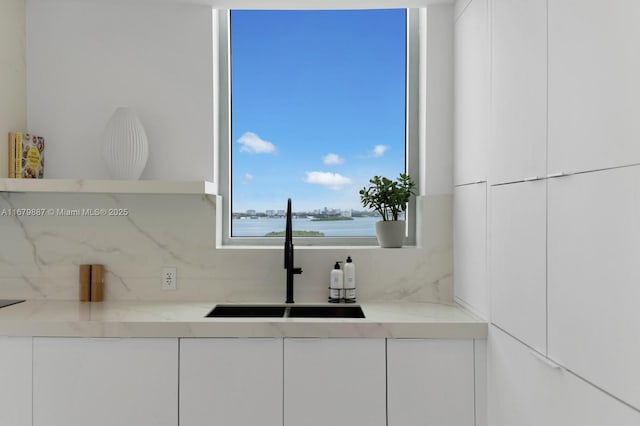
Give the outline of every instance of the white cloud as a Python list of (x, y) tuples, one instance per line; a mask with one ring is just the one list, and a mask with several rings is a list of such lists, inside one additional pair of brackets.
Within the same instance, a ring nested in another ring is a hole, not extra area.
[(249, 173), (245, 173), (245, 174), (243, 177), (242, 183), (245, 184), (250, 184), (254, 177), (253, 175)]
[(333, 153), (329, 153), (323, 157), (323, 163), (326, 165), (339, 165), (344, 163), (344, 159), (338, 155)]
[(373, 150), (372, 152), (372, 156), (375, 157), (382, 157), (384, 154), (389, 148), (388, 146), (382, 145), (376, 145)]
[(268, 141), (261, 139), (257, 134), (250, 132), (246, 132), (236, 141), (242, 145), (240, 149), (241, 152), (245, 152), (253, 154), (259, 154), (272, 153), (276, 151), (276, 148), (274, 144)]
[(306, 183), (317, 184), (323, 185), (335, 190), (339, 189), (344, 185), (350, 184), (352, 182), (350, 178), (341, 175), (337, 173), (325, 172), (314, 171), (310, 172), (306, 172), (306, 176), (304, 180)]

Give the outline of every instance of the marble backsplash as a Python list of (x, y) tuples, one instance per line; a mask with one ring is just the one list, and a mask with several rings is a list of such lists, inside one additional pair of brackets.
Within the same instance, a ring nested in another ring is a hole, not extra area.
[[(248, 302), (282, 302), (285, 290), (281, 247), (261, 248), (216, 248), (216, 216), (215, 197), (204, 195), (134, 195), (51, 193), (0, 193), (0, 298), (59, 299), (78, 299), (78, 264), (99, 263), (106, 265), (105, 300), (225, 301)], [(350, 255), (357, 266), (358, 301), (403, 301), (453, 303), (452, 195), (420, 196), (419, 246), (400, 249), (361, 248), (320, 248), (296, 247), (296, 264), (305, 272), (295, 278), (295, 302), (326, 302), (329, 273), (335, 261)], [(164, 266), (177, 267), (177, 291), (162, 291), (160, 278), (161, 271)], [(45, 209), (42, 216), (12, 215), (13, 209)], [(96, 209), (99, 215), (74, 215), (83, 209)], [(100, 215), (100, 209), (112, 209), (123, 216)]]

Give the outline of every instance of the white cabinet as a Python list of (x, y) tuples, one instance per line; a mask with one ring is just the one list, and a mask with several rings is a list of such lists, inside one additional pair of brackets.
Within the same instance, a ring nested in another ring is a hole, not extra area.
[(455, 297), (483, 316), (487, 317), (489, 313), (486, 268), (487, 223), (486, 219), (487, 199), (487, 187), (485, 183), (454, 187), (454, 285)]
[(491, 310), (491, 321), (500, 327), (540, 352), (546, 355), (546, 305), (547, 301), (546, 286), (546, 190), (547, 184), (546, 180), (494, 186), (490, 187), (489, 271)]
[(455, 87), (454, 102), (454, 121), (455, 125), (454, 138), (454, 184), (457, 185), (486, 180), (486, 161), (490, 127), (489, 120), (490, 103), (489, 48), (488, 8), (486, 0), (473, 0), (462, 13), (455, 24), (454, 51), (454, 83)]
[(489, 424), (493, 426), (565, 426), (569, 425), (592, 426), (612, 425), (621, 426), (638, 426), (640, 422), (640, 413), (613, 398), (567, 371), (560, 366), (536, 353), (532, 350), (493, 326), (489, 330), (488, 350), (489, 386)]
[(548, 169), (549, 173), (586, 171), (631, 164), (640, 163), (640, 102), (640, 25), (640, 3), (636, 0), (549, 0), (549, 158)]
[(492, 0), (491, 5), (491, 26), (492, 30), (491, 45), (491, 138), (488, 162), (488, 177), (490, 184), (520, 181), (532, 177), (546, 177), (547, 114), (547, 0)]
[(257, 425), (274, 426), (282, 426), (283, 408), (283, 346), (282, 339), (180, 339), (180, 426), (216, 425), (233, 426)]
[(178, 339), (104, 339), (74, 338), (34, 338), (33, 355), (33, 426), (104, 426), (123, 425), (176, 426), (178, 422)]
[(640, 166), (635, 166), (569, 176), (549, 180), (548, 286), (549, 355), (572, 371), (617, 397), (640, 409), (640, 341), (639, 337), (640, 311), (638, 307), (640, 296)]
[(0, 425), (23, 426), (32, 426), (32, 337), (0, 337)]
[(464, 340), (414, 339), (388, 339), (387, 347), (388, 426), (420, 425), (457, 426), (474, 426), (474, 341), (470, 339)]
[(476, 339), (474, 342), (474, 370), (475, 402), (475, 426), (488, 426), (487, 405), (487, 385), (488, 381), (487, 372), (487, 339)]
[(301, 339), (293, 338), (284, 340), (284, 426), (348, 426), (355, 425), (382, 426), (386, 425), (385, 339)]

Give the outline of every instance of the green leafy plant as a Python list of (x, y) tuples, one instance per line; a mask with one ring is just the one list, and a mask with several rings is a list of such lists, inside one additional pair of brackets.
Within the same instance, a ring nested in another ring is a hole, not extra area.
[(359, 191), (361, 203), (364, 207), (372, 209), (380, 213), (384, 221), (392, 220), (397, 222), (400, 213), (406, 211), (410, 197), (415, 194), (414, 190), (416, 185), (408, 174), (401, 173), (398, 179), (394, 181), (385, 177), (375, 176), (369, 181), (372, 185), (364, 188)]

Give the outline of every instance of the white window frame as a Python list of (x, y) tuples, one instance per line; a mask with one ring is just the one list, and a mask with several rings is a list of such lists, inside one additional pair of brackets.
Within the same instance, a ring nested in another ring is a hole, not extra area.
[[(214, 94), (214, 110), (218, 113), (213, 122), (218, 132), (214, 130), (218, 167), (218, 193), (221, 197), (222, 205), (218, 205), (216, 209), (222, 209), (222, 223), (216, 232), (222, 232), (220, 240), (223, 246), (274, 246), (281, 245), (285, 239), (277, 237), (230, 237), (232, 216), (230, 199), (231, 195), (231, 154), (233, 143), (230, 136), (231, 124), (230, 101), (230, 70), (229, 9), (218, 9), (213, 11), (214, 27), (214, 45), (218, 52), (218, 62), (214, 64), (214, 83), (218, 89)], [(407, 8), (406, 93), (405, 172), (411, 175), (416, 183), (416, 193), (420, 194), (420, 181), (419, 114), (420, 80), (419, 76), (420, 64), (420, 26), (419, 9)], [(296, 246), (338, 247), (349, 246), (378, 246), (377, 237), (295, 237)], [(416, 197), (411, 197), (406, 214), (407, 231), (404, 245), (412, 246), (416, 245), (417, 220)], [(282, 209), (286, 209), (287, 199), (282, 199)], [(292, 203), (295, 212), (295, 198)]]

